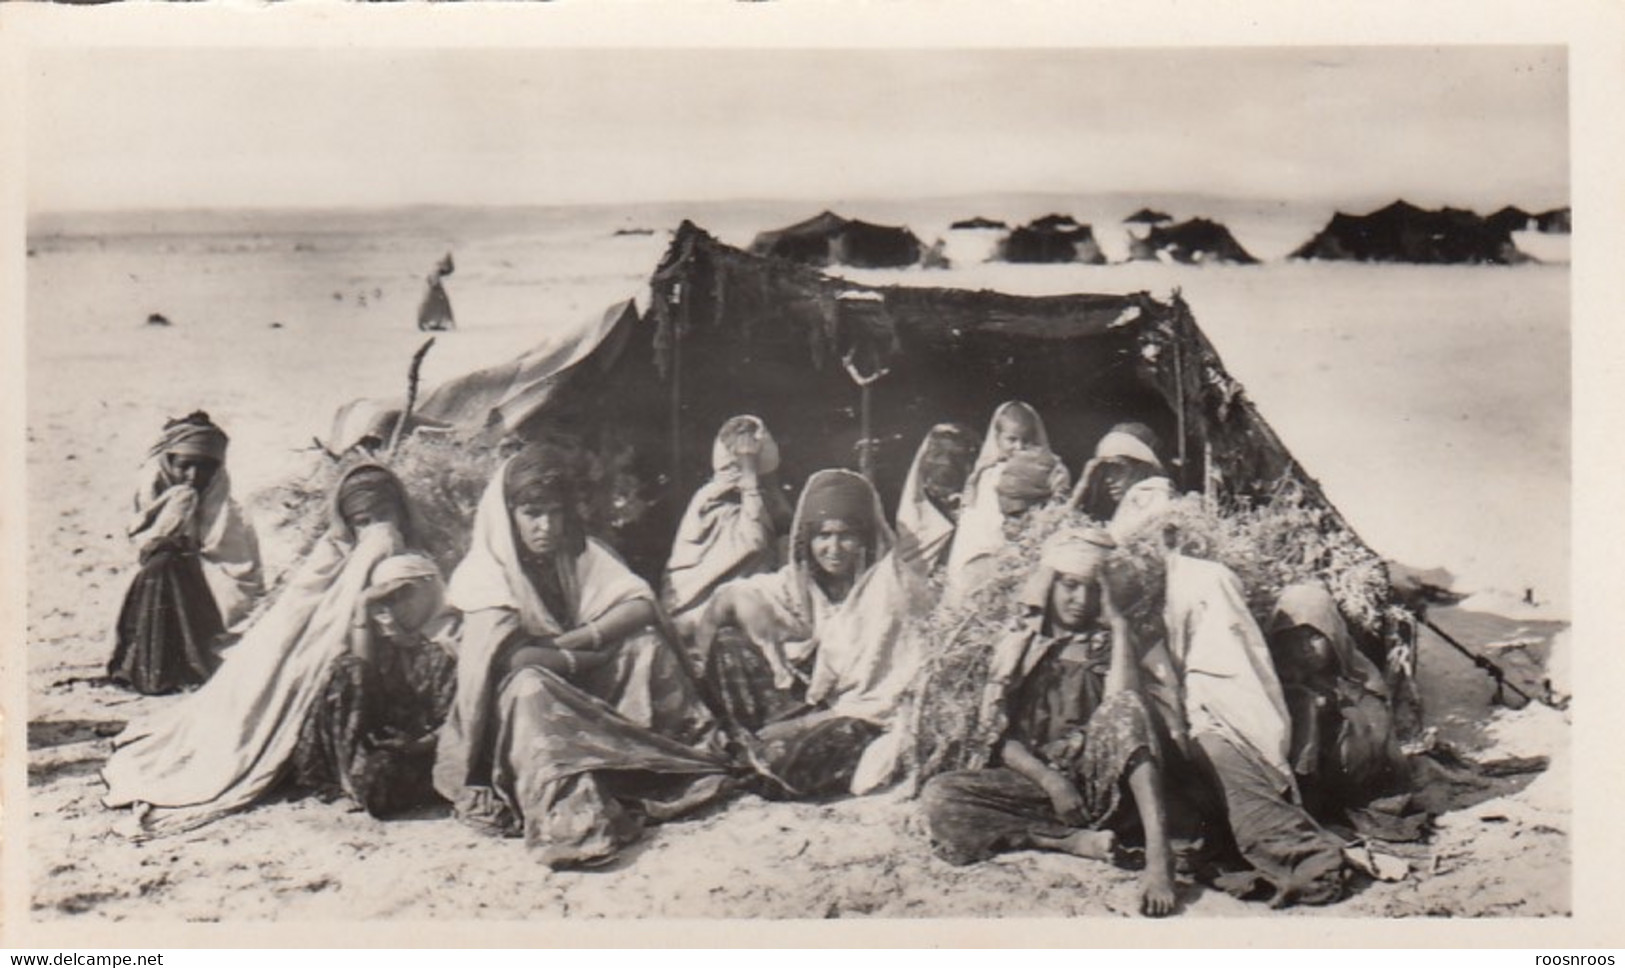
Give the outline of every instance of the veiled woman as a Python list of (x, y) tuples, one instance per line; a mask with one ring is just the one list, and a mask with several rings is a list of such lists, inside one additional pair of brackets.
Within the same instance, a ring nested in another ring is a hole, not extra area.
[(730, 580), (776, 569), (779, 562), (779, 535), (792, 513), (774, 483), (780, 457), (776, 442), (760, 418), (744, 415), (730, 418), (718, 431), (712, 450), (712, 477), (693, 496), (678, 529), (662, 582), (661, 604), (681, 635), (690, 636), (707, 602), (719, 586)]
[(260, 557), (255, 533), (231, 495), (230, 481), (224, 463), (229, 438), (205, 413), (201, 411), (168, 422), (142, 469), (134, 500), (135, 516), (128, 535), (139, 545), (140, 567), (126, 595), (115, 628), (115, 647), (107, 668), (110, 680), (147, 694), (161, 694), (204, 683), (219, 663), (212, 649), (218, 636), (242, 617), (262, 590)]
[(889, 779), (895, 757), (890, 744), (870, 750), (874, 741), (895, 724), (900, 706), (918, 668), (917, 641), (903, 634), (907, 608), (896, 560), (890, 553), (894, 541), (872, 486), (861, 476), (846, 470), (822, 470), (807, 480), (795, 513), (790, 561), (776, 572), (730, 583), (715, 596), (701, 623), (697, 642), (706, 657), (706, 682), (714, 703), (733, 725), (766, 744), (757, 750), (786, 795), (813, 796), (870, 788)]
[(898, 559), (922, 576), (940, 579), (947, 563), (962, 508), (963, 493), (974, 463), (975, 443), (971, 430), (961, 425), (944, 423), (932, 427), (920, 445), (911, 464), (899, 499), (896, 517)]
[(107, 807), (135, 807), (136, 837), (189, 829), (251, 804), (287, 775), (304, 721), (324, 688), (334, 662), (348, 650), (352, 622), (378, 564), (417, 543), (404, 488), (392, 472), (378, 464), (358, 464), (343, 474), (332, 493), (329, 527), (272, 604), (226, 653), (222, 666), (204, 687), (148, 720), (132, 725), (114, 740), (115, 750), (103, 770)]
[(586, 535), (579, 511), (580, 486), (565, 454), (549, 447), (529, 446), (501, 465), (477, 507), (470, 552), (451, 578), (449, 602), (464, 613), (455, 703), (440, 738), (434, 770), (435, 786), (467, 824), (500, 835), (522, 834), (543, 864), (556, 868), (597, 864), (640, 836), (645, 822), (670, 819), (725, 794), (730, 766), (723, 735), (671, 645), (660, 631), (653, 592), (606, 545)]

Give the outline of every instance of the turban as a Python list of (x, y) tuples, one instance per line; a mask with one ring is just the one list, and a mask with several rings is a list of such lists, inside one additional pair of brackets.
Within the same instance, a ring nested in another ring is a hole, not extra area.
[(1163, 469), (1163, 465), (1156, 452), (1159, 441), (1154, 432), (1143, 423), (1117, 423), (1097, 444), (1094, 457), (1098, 459), (1129, 458), (1143, 462), (1159, 469)]
[(523, 448), (512, 457), (507, 467), (504, 488), (504, 498), (510, 508), (528, 504), (572, 508), (576, 497), (577, 488), (568, 453), (559, 448), (543, 445), (532, 445)]
[(1007, 460), (1000, 474), (996, 487), (998, 495), (1011, 499), (1029, 502), (1043, 502), (1052, 497), (1053, 477), (1058, 460), (1051, 452), (1038, 450), (1024, 450), (1012, 454)]
[(196, 411), (183, 418), (172, 419), (165, 423), (163, 435), (151, 450), (151, 456), (173, 455), (202, 457), (223, 463), (229, 437), (202, 411)]
[(380, 562), (374, 567), (370, 582), (375, 586), (397, 585), (415, 581), (429, 581), (439, 587), (442, 583), (440, 571), (433, 561), (423, 555), (414, 553), (406, 553), (388, 558)]
[(801, 498), (800, 517), (804, 536), (808, 537), (827, 521), (838, 519), (862, 530), (867, 544), (878, 523), (875, 519), (875, 496), (872, 488), (865, 479), (858, 475), (846, 473), (830, 473), (811, 482)]
[(1069, 527), (1057, 531), (1046, 540), (1041, 550), (1039, 565), (1029, 579), (1021, 597), (1023, 604), (1035, 609), (1046, 608), (1051, 586), (1057, 573), (1079, 576), (1096, 576), (1117, 544), (1106, 531), (1096, 528)]
[(336, 499), (338, 513), (345, 522), (353, 522), (361, 512), (377, 512), (387, 507), (402, 515), (406, 510), (404, 488), (394, 473), (381, 465), (365, 464), (357, 467), (346, 475), (340, 482)]
[(746, 430), (754, 431), (761, 441), (757, 462), (757, 472), (764, 475), (776, 472), (780, 463), (780, 454), (775, 440), (759, 417), (743, 415), (730, 418), (725, 422), (714, 441), (712, 453), (713, 472), (721, 473), (738, 467), (733, 448), (735, 440)]

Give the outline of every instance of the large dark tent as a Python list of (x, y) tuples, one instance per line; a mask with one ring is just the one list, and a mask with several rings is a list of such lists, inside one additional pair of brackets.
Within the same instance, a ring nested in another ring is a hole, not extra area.
[(1516, 232), (1525, 231), (1535, 227), (1537, 217), (1515, 206), (1506, 206), (1484, 219), (1488, 225), (1497, 231)]
[(1002, 261), (1017, 263), (1060, 263), (1079, 262), (1098, 265), (1107, 262), (1093, 234), (1091, 226), (1078, 223), (1069, 216), (1051, 214), (1016, 229), (999, 242), (996, 258)]
[(812, 218), (785, 228), (758, 233), (749, 248), (752, 253), (816, 266), (845, 265), (867, 268), (901, 267), (916, 264), (922, 255), (922, 244), (908, 228), (883, 226), (850, 219), (825, 211)]
[(1008, 228), (1005, 222), (978, 216), (971, 218), (952, 222), (949, 229), (960, 230), (993, 229), (1004, 230)]
[(1553, 234), (1570, 234), (1572, 230), (1571, 210), (1568, 206), (1544, 212), (1536, 216), (1539, 232)]
[[(1109, 427), (1122, 420), (1146, 421), (1167, 443), (1171, 472), (1182, 489), (1205, 493), (1227, 506), (1252, 506), (1286, 490), (1298, 495), (1321, 532), (1359, 541), (1231, 376), (1179, 295), (1162, 302), (1146, 294), (1026, 296), (942, 288), (862, 285), (725, 246), (694, 225), (684, 222), (652, 277), (646, 313), (623, 302), (590, 322), (569, 346), (553, 341), (518, 360), (454, 380), (426, 395), (424, 410), (437, 424), (474, 429), (495, 425), (510, 435), (574, 440), (601, 465), (615, 464), (632, 483), (622, 496), (637, 512), (625, 514), (608, 536), (642, 574), (657, 575), (688, 497), (707, 478), (712, 437), (720, 423), (737, 413), (756, 413), (772, 428), (782, 451), (781, 477), (794, 488), (818, 468), (863, 466), (866, 424), (873, 477), (891, 512), (915, 447), (932, 424), (951, 420), (981, 427), (999, 402), (1018, 396), (1043, 412), (1056, 450), (1076, 467)], [(1386, 611), (1382, 633), (1365, 632), (1364, 646), (1380, 659), (1392, 646), (1411, 647), (1412, 627)], [(883, 375), (864, 391), (853, 380), (849, 368)]]
[(1507, 230), (1494, 227), (1487, 220), (1469, 211), (1447, 208), (1428, 212), (1401, 200), (1362, 217), (1336, 212), (1327, 227), (1291, 254), (1291, 258), (1302, 259), (1424, 263), (1483, 263), (1508, 264), (1523, 261)]
[(1207, 219), (1197, 218), (1170, 226), (1153, 225), (1143, 237), (1131, 239), (1131, 260), (1156, 260), (1163, 257), (1184, 264), (1224, 263), (1255, 264), (1259, 261), (1244, 249), (1224, 225)]

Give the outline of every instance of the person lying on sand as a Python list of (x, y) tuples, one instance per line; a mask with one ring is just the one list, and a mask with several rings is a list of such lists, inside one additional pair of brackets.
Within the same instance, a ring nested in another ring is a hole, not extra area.
[(645, 822), (671, 819), (728, 794), (734, 769), (723, 733), (673, 646), (659, 629), (654, 593), (607, 545), (587, 535), (579, 509), (583, 485), (566, 452), (542, 444), (521, 449), (499, 468), (476, 509), (470, 550), (450, 581), (449, 602), (464, 614), (455, 702), (440, 737), (434, 769), (435, 788), (452, 803), (460, 820), (488, 833), (522, 836), (541, 862), (554, 869), (603, 863), (640, 836)]
[(263, 590), (256, 533), (231, 496), (230, 480), (224, 466), (228, 437), (202, 410), (168, 422), (142, 469), (134, 501), (136, 516), (128, 531), (140, 550), (140, 568), (128, 590), (116, 624), (108, 675), (112, 681), (152, 696), (206, 682), (219, 662), (213, 650), (217, 637), (240, 619)]
[(1145, 836), (1145, 863), (1139, 907), (1145, 916), (1162, 917), (1174, 912), (1176, 898), (1154, 724), (1139, 690), (1139, 658), (1129, 627), (1119, 613), (1106, 564), (1114, 543), (1102, 530), (1064, 529), (1050, 538), (1022, 597), (1029, 616), (994, 647), (984, 704), (983, 721), (1001, 724), (994, 768), (941, 773), (928, 781), (922, 790), (922, 806), (935, 853), (954, 865), (978, 862), (998, 852), (1027, 849), (1055, 850), (1098, 861), (1114, 859), (1118, 834), (1137, 821)]
[(1093, 458), (1088, 462), (1069, 501), (1072, 506), (1094, 520), (1108, 523), (1107, 530), (1118, 540), (1125, 540), (1135, 532), (1155, 522), (1174, 500), (1176, 492), (1158, 453), (1160, 444), (1155, 433), (1141, 422), (1117, 423), (1097, 444)]
[(335, 659), (320, 697), (306, 717), (293, 760), (296, 783), (329, 801), (343, 796), (373, 817), (384, 818), (435, 800), (431, 776), (437, 730), (444, 720), (455, 692), (456, 615), (445, 607), (445, 588), (437, 566), (423, 554), (407, 553), (386, 559), (374, 568), (370, 585), (357, 602), (350, 627), (349, 652)]

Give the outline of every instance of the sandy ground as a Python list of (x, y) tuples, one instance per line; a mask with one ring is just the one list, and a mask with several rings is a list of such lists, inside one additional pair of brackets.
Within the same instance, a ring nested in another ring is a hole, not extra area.
[[(912, 802), (896, 794), (822, 805), (773, 804), (747, 797), (702, 817), (658, 829), (607, 871), (548, 874), (516, 842), (481, 839), (437, 811), (389, 824), (308, 799), (274, 802), (185, 836), (137, 846), (112, 833), (97, 774), (113, 732), (166, 699), (141, 698), (94, 684), (134, 555), (120, 536), (133, 472), (161, 420), (202, 405), (232, 433), (231, 471), (243, 496), (285, 475), (345, 399), (399, 393), (406, 360), (422, 338), (411, 325), (425, 270), (452, 247), (460, 268), (447, 284), (464, 329), (441, 338), (424, 371), (429, 383), (522, 350), (641, 287), (665, 243), (665, 235), (610, 237), (633, 216), (600, 214), (537, 225), (450, 225), (381, 236), (339, 226), (311, 234), (150, 235), (71, 242), (41, 238), (28, 269), (28, 860), (34, 917), (189, 920), (402, 918), (1130, 915), (1135, 875), (1079, 860), (1027, 853), (960, 870), (929, 856)], [(1494, 575), (1498, 588), (1536, 587), (1544, 604), (1512, 621), (1477, 612), (1441, 612), (1440, 621), (1472, 645), (1494, 644), (1527, 684), (1537, 679), (1567, 586), (1567, 467), (1567, 272), (1557, 269), (1389, 271), (1395, 284), (1372, 298), (1369, 268), (1266, 267), (1250, 278), (1223, 271), (1178, 275), (1163, 267), (1037, 272), (975, 267), (952, 275), (908, 279), (1024, 290), (1120, 290), (1180, 286), (1231, 366), (1372, 544), (1419, 565), (1495, 574), (1474, 516), (1526, 511), (1498, 538), (1524, 571)], [(1553, 764), (1540, 778), (1502, 783), (1497, 796), (1445, 816), (1433, 841), (1408, 851), (1417, 872), (1402, 884), (1365, 885), (1345, 904), (1301, 916), (1558, 915), (1570, 912), (1568, 718), (1544, 707), (1490, 715), (1487, 682), (1436, 640), (1424, 648), (1422, 666), (1440, 733), (1489, 755), (1548, 755)], [(1328, 428), (1364, 447), (1387, 436), (1442, 444), (1363, 467), (1336, 446), (1305, 454)], [(1196, 917), (1268, 913), (1189, 884), (1182, 905)], [(1432, 370), (1449, 352), (1465, 353), (1508, 380)], [(257, 518), (271, 571), (287, 567), (289, 550), (264, 513)], [(1394, 355), (1392, 343), (1422, 313), (1436, 323), (1411, 353)], [(1446, 511), (1414, 494), (1471, 485), (1472, 499)], [(1267, 338), (1244, 338), (1248, 314), (1270, 321)], [(176, 323), (165, 330), (140, 325), (155, 310)], [(747, 217), (737, 212), (729, 241), (742, 241)], [(1547, 338), (1533, 354), (1522, 341), (1532, 332)], [(1394, 485), (1403, 465), (1412, 488)], [(1294, 354), (1268, 349), (1284, 338)]]

